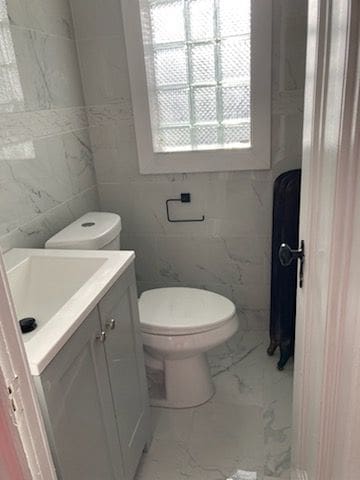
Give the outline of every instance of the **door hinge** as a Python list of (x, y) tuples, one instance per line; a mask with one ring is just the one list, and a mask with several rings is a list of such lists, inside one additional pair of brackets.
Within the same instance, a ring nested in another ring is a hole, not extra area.
[[(11, 407), (12, 411), (15, 413), (17, 412), (18, 408), (17, 409), (17, 404), (15, 400), (15, 394), (16, 396), (15, 389), (15, 388), (13, 384), (8, 384), (7, 387), (7, 391)], [(17, 381), (17, 377), (13, 380)]]

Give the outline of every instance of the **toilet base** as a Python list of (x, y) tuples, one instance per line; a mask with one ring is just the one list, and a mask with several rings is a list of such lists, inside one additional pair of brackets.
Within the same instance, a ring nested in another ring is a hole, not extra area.
[(166, 398), (162, 399), (150, 399), (150, 405), (168, 408), (187, 408), (200, 405), (208, 401), (215, 394), (215, 388), (210, 375), (210, 371), (206, 355), (202, 353), (195, 356), (182, 359), (163, 359), (164, 370)]

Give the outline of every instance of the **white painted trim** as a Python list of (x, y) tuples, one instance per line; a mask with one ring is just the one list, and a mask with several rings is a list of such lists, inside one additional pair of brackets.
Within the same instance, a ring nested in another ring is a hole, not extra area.
[(154, 153), (151, 130), (150, 112), (146, 78), (146, 72), (140, 15), (140, 0), (121, 0), (131, 88), (140, 172), (144, 174), (198, 172), (225, 171), (267, 169), (271, 167), (270, 151), (271, 143), (271, 28), (272, 1), (264, 1), (252, 0), (253, 23), (252, 32), (252, 119), (253, 143), (251, 148), (232, 150), (214, 150), (191, 152), (167, 153)]
[(6, 274), (1, 254), (0, 255), (0, 369), (3, 374), (7, 386), (11, 388), (12, 393), (9, 398), (8, 392), (0, 391), (0, 397), (4, 400), (13, 402), (16, 408), (14, 415), (17, 429), (20, 436), (30, 472), (33, 479), (44, 480), (57, 480), (38, 403), (28, 366), (20, 333), (7, 283)]
[(359, 135), (360, 127), (359, 100), (360, 78), (359, 20), (360, 8), (357, 0), (309, 0), (309, 10), (307, 72), (305, 102), (302, 196), (300, 234), (305, 240), (306, 257), (304, 287), (298, 294), (294, 399), (293, 478), (307, 478), (311, 480), (357, 480), (360, 476), (360, 416), (359, 412), (360, 392), (360, 302), (359, 289), (360, 267), (360, 154)]

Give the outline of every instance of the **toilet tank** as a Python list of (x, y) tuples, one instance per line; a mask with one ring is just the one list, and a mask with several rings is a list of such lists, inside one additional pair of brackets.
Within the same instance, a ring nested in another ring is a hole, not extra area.
[(89, 212), (84, 215), (60, 231), (48, 240), (45, 244), (45, 248), (54, 249), (68, 249), (91, 250), (120, 250), (121, 219), (119, 215), (113, 213), (101, 212)]

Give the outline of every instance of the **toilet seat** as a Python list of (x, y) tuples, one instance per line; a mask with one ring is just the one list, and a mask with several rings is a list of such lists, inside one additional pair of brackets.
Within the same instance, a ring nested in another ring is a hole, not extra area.
[(169, 288), (160, 288), (146, 291), (140, 296), (139, 305), (141, 330), (146, 333), (157, 335), (184, 335), (204, 332), (218, 328), (236, 315), (235, 305), (229, 300), (221, 295), (200, 289), (180, 287), (171, 287)]

